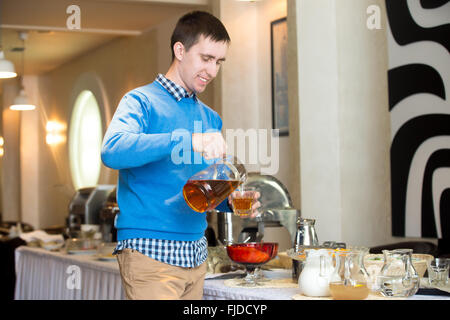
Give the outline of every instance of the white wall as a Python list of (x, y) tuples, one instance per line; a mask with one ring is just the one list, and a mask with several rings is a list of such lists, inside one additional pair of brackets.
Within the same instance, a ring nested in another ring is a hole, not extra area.
[[(227, 129), (261, 129), (266, 130), (266, 136), (270, 144), (272, 124), (271, 60), (270, 31), (270, 22), (287, 16), (287, 0), (265, 0), (254, 2), (246, 2), (222, 0), (219, 6), (219, 17), (226, 27), (231, 39), (231, 44), (227, 55), (227, 59), (219, 75), (222, 115), (225, 134)], [(279, 137), (277, 143), (279, 147), (278, 152), (271, 152), (270, 145), (267, 156), (272, 158), (271, 164), (278, 162), (278, 169), (272, 174), (290, 189), (290, 176), (289, 137)], [(271, 171), (275, 166), (261, 164), (261, 157), (257, 156), (258, 163), (250, 163), (250, 147), (248, 144), (246, 168), (250, 171)]]
[[(23, 113), (9, 110), (9, 106), (18, 92), (18, 84), (14, 79), (3, 83), (3, 111), (2, 128), (5, 141), (5, 154), (2, 160), (2, 211), (4, 220), (22, 221), (30, 224), (35, 228), (44, 228), (54, 225), (64, 225), (68, 212), (68, 206), (75, 192), (71, 175), (68, 156), (68, 130), (64, 131), (67, 140), (57, 145), (47, 145), (45, 128), (47, 121), (57, 121), (69, 128), (73, 104), (80, 89), (88, 89), (94, 92), (104, 115), (104, 132), (120, 100), (127, 91), (153, 81), (159, 72), (163, 73), (167, 71), (171, 59), (170, 46), (170, 35), (179, 17), (175, 17), (136, 37), (120, 37), (45, 74), (25, 77), (25, 90), (29, 97), (37, 106), (36, 110)], [(103, 166), (98, 184), (116, 184), (117, 172)], [(200, 99), (214, 108), (212, 104), (214, 91), (212, 87), (200, 95)], [(186, 13), (192, 9), (185, 7)]]
[[(317, 219), (316, 226), (320, 241), (333, 240), (355, 245), (373, 246), (412, 239), (391, 237), (390, 142), (390, 117), (388, 107), (387, 73), (388, 65), (385, 6), (383, 0), (322, 0), (318, 1), (296, 0), (295, 12), (297, 20), (299, 105), (301, 192), (302, 216)], [(366, 12), (369, 5), (377, 5), (381, 10), (381, 29), (368, 30), (366, 23), (368, 16)]]

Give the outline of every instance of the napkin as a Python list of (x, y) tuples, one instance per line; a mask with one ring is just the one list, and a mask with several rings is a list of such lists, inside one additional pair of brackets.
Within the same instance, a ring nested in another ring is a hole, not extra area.
[(436, 287), (434, 288), (419, 288), (418, 292), (415, 294), (420, 295), (429, 295), (446, 296), (450, 296), (450, 292), (446, 291), (443, 289), (441, 289)]
[(61, 234), (53, 235), (47, 234), (45, 231), (41, 230), (37, 230), (35, 231), (24, 233), (22, 233), (18, 236), (23, 240), (27, 242), (27, 243), (35, 241), (40, 241), (45, 244), (48, 243), (52, 242), (59, 243), (64, 243), (64, 238)]

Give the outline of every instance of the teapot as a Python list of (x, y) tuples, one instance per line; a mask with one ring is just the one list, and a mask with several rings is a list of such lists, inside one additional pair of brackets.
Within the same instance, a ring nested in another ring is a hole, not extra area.
[(330, 296), (329, 283), (334, 272), (333, 255), (332, 256), (333, 250), (327, 249), (305, 249), (306, 259), (298, 280), (298, 285), (300, 290), (303, 295), (313, 297), (325, 297)]
[(229, 155), (219, 159), (215, 163), (191, 176), (183, 188), (183, 195), (186, 202), (192, 210), (199, 212), (204, 212), (213, 210), (247, 179), (247, 172), (244, 165), (240, 163), (236, 157)]

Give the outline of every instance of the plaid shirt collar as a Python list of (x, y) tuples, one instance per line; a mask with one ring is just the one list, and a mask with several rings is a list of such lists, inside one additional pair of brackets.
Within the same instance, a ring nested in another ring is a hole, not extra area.
[(178, 103), (182, 98), (190, 98), (192, 97), (197, 103), (197, 97), (195, 93), (189, 94), (187, 90), (168, 79), (163, 75), (162, 74), (158, 74), (156, 78), (156, 82), (157, 81), (175, 98)]

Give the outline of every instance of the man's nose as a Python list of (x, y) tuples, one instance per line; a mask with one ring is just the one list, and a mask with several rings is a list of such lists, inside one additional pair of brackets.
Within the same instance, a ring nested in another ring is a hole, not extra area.
[(218, 73), (219, 67), (215, 62), (208, 64), (207, 70), (206, 70), (209, 77), (210, 78), (212, 79), (216, 77), (217, 73)]

